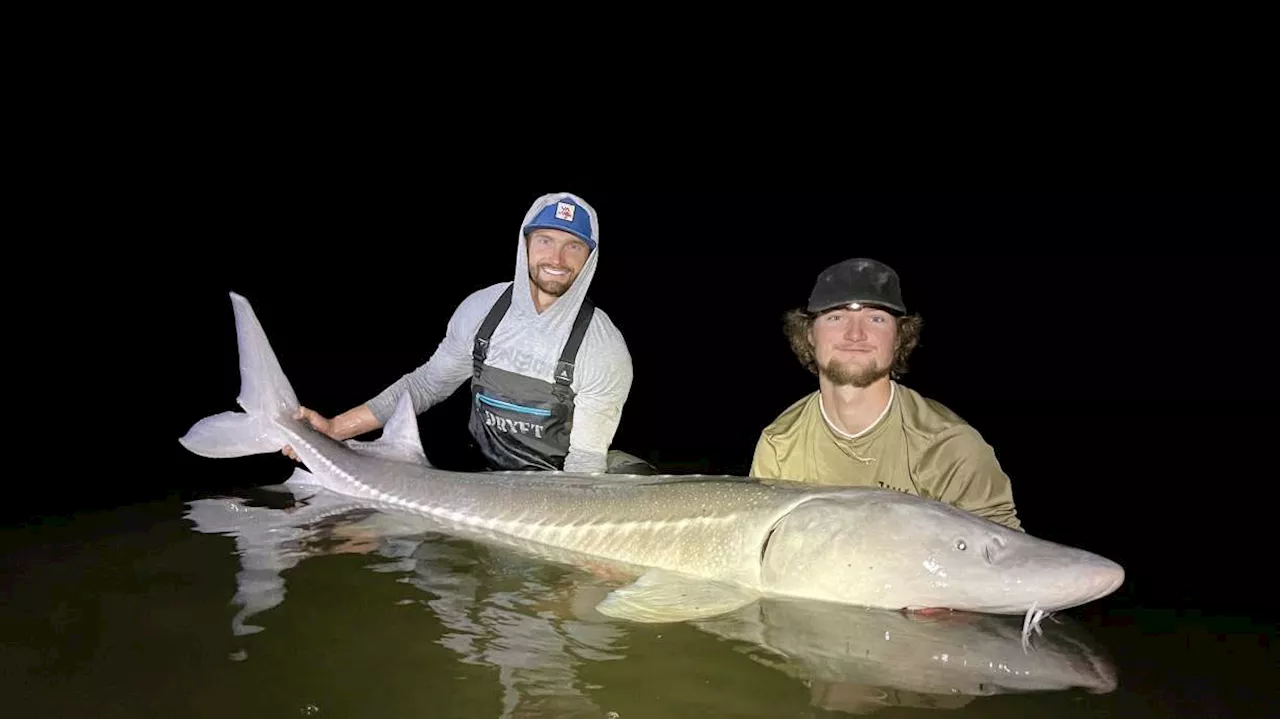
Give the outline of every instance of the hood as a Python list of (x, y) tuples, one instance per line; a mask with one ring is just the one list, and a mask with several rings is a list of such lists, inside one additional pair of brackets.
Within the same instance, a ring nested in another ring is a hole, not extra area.
[[(600, 249), (598, 216), (594, 208), (577, 195), (565, 192), (545, 194), (535, 200), (520, 223), (517, 234), (517, 248), (511, 311), (522, 317), (535, 318), (551, 324), (572, 323), (587, 294), (599, 260)], [(532, 221), (542, 209), (566, 198), (588, 213), (591, 238), (596, 244), (578, 277), (568, 291), (541, 315), (536, 312), (531, 296), (531, 283), (529, 278), (527, 249), (523, 228)]]

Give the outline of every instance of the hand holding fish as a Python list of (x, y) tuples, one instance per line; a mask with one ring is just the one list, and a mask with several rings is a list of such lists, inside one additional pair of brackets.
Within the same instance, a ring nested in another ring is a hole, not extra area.
[[(322, 433), (333, 438), (333, 421), (308, 408), (300, 406), (294, 415), (294, 419), (304, 420), (313, 428)], [(291, 446), (287, 445), (282, 448), (282, 453), (296, 461), (300, 461)]]

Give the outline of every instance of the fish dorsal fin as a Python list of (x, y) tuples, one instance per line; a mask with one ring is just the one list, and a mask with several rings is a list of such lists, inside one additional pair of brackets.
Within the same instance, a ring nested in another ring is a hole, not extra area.
[(410, 395), (406, 390), (400, 397), (393, 413), (384, 426), (381, 437), (372, 441), (347, 440), (347, 445), (355, 451), (365, 455), (426, 466), (431, 466), (426, 457), (422, 446), (414, 408)]
[(756, 600), (757, 596), (747, 590), (727, 584), (687, 577), (660, 569), (651, 569), (631, 584), (613, 591), (596, 606), (596, 610), (609, 617), (637, 622), (652, 623), (676, 622), (709, 618), (733, 611)]

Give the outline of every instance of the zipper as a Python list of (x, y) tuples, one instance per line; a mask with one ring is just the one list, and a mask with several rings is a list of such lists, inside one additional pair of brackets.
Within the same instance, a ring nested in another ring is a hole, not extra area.
[(495, 407), (538, 416), (548, 417), (552, 414), (550, 410), (537, 408), (531, 408), (506, 402), (488, 397), (482, 393), (478, 393), (476, 398), (480, 401), (491, 406)]

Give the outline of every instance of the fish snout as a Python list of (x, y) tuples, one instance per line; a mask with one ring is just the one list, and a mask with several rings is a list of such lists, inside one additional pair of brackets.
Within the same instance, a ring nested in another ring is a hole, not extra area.
[(1116, 591), (1123, 584), (1125, 577), (1125, 570), (1121, 565), (1115, 562), (1095, 555), (1091, 566), (1085, 568), (1079, 574), (1076, 596), (1070, 604), (1074, 606), (1104, 598)]
[(1098, 596), (1103, 597), (1115, 592), (1123, 584), (1126, 575), (1123, 566), (1111, 560), (1102, 559), (1103, 564), (1097, 574)]

